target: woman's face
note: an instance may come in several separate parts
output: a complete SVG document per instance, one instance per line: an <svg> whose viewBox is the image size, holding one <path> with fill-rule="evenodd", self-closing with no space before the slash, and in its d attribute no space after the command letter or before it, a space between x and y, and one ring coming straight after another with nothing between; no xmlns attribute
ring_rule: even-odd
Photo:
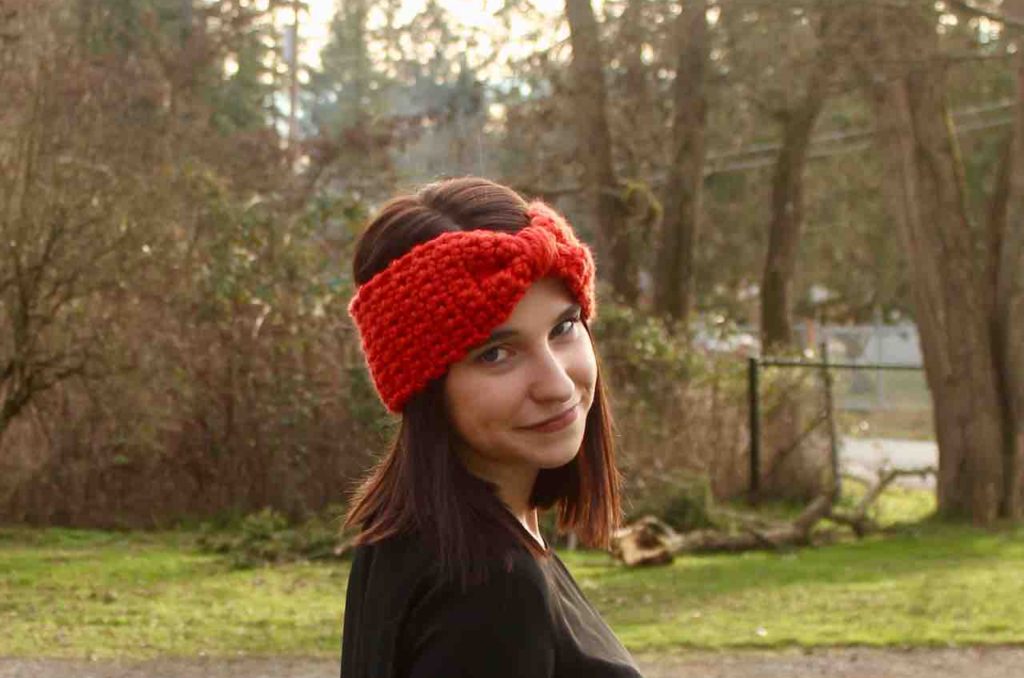
<svg viewBox="0 0 1024 678"><path fill-rule="evenodd" d="M472 349L464 359L450 366L445 385L445 395L449 416L464 445L459 453L470 470L485 477L501 477L517 467L530 471L561 466L571 461L580 450L585 428L586 416L593 402L597 373L596 361L589 335L580 320L580 307L561 279L547 276L530 287L504 324L494 330L490 340ZM541 431L530 427L571 410L576 419L556 430Z"/></svg>

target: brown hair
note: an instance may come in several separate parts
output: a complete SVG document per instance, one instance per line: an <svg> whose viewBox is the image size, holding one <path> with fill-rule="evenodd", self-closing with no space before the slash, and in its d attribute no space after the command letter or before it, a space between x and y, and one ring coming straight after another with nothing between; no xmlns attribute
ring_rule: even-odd
<svg viewBox="0 0 1024 678"><path fill-rule="evenodd" d="M459 579L463 586L485 579L489 564L507 559L510 547L523 546L537 557L545 557L542 549L495 494L495 485L468 472L452 447L458 433L452 428L444 402L444 374L411 398L404 407L399 430L388 451L353 493L343 527L360 529L354 544L366 544L415 530L435 552L442 577ZM354 280L360 286L416 245L448 232L482 229L514 233L528 225L527 202L513 190L485 179L465 177L430 183L414 194L388 200L357 242L353 264ZM620 476L615 465L613 426L599 358L594 402L589 411L580 453L568 465L539 471L529 502L543 511L557 505L558 531L573 529L585 545L605 549L621 518L619 495Z"/></svg>

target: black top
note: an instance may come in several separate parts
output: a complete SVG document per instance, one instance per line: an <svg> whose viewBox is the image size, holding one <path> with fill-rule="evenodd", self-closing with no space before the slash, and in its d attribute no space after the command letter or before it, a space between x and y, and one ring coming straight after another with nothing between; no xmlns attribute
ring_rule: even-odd
<svg viewBox="0 0 1024 678"><path fill-rule="evenodd" d="M356 547L347 588L340 678L642 678L633 659L587 600L555 552L548 548L548 557L537 560L525 548L512 554L512 572L500 567L492 568L489 579L462 592L455 582L441 582L433 565L434 558L417 538L407 535Z"/></svg>

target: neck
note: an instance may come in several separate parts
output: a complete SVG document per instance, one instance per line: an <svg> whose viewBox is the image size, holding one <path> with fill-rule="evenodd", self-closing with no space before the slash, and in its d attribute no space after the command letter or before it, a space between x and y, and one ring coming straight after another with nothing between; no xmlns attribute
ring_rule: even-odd
<svg viewBox="0 0 1024 678"><path fill-rule="evenodd" d="M528 484L524 482L501 482L492 478L487 478L497 483L497 492L499 497L516 519L520 522L539 544L544 544L539 528L538 513L536 508L530 505L529 500L536 475L535 470Z"/></svg>
<svg viewBox="0 0 1024 678"><path fill-rule="evenodd" d="M531 506L529 501L538 472L536 467L514 466L489 463L478 455L472 454L460 455L468 470L475 475L496 484L498 497L540 545L544 543L539 529L538 513L535 507Z"/></svg>

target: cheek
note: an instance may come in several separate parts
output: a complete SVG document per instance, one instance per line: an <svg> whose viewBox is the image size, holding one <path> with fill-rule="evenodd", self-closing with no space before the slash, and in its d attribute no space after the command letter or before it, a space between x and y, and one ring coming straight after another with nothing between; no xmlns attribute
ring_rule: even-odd
<svg viewBox="0 0 1024 678"><path fill-rule="evenodd" d="M513 420L517 407L510 378L500 379L478 374L456 372L450 375L446 389L446 398L450 418L457 431L469 442L483 442L471 440L506 425Z"/></svg>
<svg viewBox="0 0 1024 678"><path fill-rule="evenodd" d="M596 387L597 373L597 366L596 357L589 337L584 337L580 343L579 349L575 353L572 359L572 377L575 382L592 396Z"/></svg>

